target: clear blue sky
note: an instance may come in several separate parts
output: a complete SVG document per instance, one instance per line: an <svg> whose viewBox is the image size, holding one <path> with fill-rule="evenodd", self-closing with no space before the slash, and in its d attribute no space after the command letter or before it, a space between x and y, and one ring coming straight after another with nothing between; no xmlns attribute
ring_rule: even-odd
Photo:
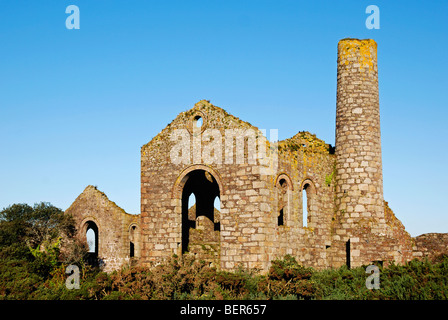
<svg viewBox="0 0 448 320"><path fill-rule="evenodd" d="M445 201L448 197L447 139L448 99L448 1L257 1L209 0L204 1L32 0L0 0L0 209L14 203L33 203L47 201L65 210L88 184L95 185L129 213L140 213L140 147L162 130L177 114L190 108L199 100L206 99L260 128L278 129L280 140L291 136L306 129L334 146L335 135L336 77L337 41L345 37L371 38L377 41L378 48L385 198L412 236L429 232L448 232L448 212ZM366 6L376 4L380 10L380 30L368 30L365 26ZM80 8L80 30L67 30L65 8L72 3Z"/></svg>

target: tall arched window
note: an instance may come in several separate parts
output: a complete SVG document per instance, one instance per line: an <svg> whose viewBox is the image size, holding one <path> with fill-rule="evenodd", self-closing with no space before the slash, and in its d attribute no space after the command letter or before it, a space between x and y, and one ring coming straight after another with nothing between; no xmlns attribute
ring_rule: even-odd
<svg viewBox="0 0 448 320"><path fill-rule="evenodd" d="M214 231L220 231L220 214L221 208L220 197L218 196L217 195L214 201L214 217L215 221L214 227Z"/></svg>
<svg viewBox="0 0 448 320"><path fill-rule="evenodd" d="M302 223L303 227L307 227L310 226L311 218L313 214L312 210L313 206L314 196L316 192L315 189L313 182L309 179L306 179L302 184L301 193L302 191Z"/></svg>
<svg viewBox="0 0 448 320"><path fill-rule="evenodd" d="M140 257L140 233L138 229L138 227L134 222L129 228L129 254L130 258L139 257Z"/></svg>
<svg viewBox="0 0 448 320"><path fill-rule="evenodd" d="M308 213L308 197L306 188L305 186L302 192L302 202L303 212L302 216L303 220L303 227L307 227Z"/></svg>
<svg viewBox="0 0 448 320"><path fill-rule="evenodd" d="M283 226L287 224L287 219L289 218L291 198L292 183L288 175L284 174L280 174L277 178L276 186L277 192L277 226Z"/></svg>
<svg viewBox="0 0 448 320"><path fill-rule="evenodd" d="M98 255L98 228L94 221L89 221L87 222L86 231L86 237L89 250L88 252L94 254Z"/></svg>
<svg viewBox="0 0 448 320"><path fill-rule="evenodd" d="M132 226L130 229L130 236L129 234L130 242L130 256L131 258L135 257L135 236L136 226Z"/></svg>
<svg viewBox="0 0 448 320"><path fill-rule="evenodd" d="M87 263L93 266L96 266L98 262L99 242L99 234L98 227L95 222L91 221L87 221L84 226L85 234L88 246L88 252Z"/></svg>
<svg viewBox="0 0 448 320"><path fill-rule="evenodd" d="M288 187L285 179L281 179L279 182L279 188L278 203L278 207L279 213L278 211L277 225L279 226L283 226L285 222L285 211L287 210L288 200L287 198L288 194L287 195Z"/></svg>

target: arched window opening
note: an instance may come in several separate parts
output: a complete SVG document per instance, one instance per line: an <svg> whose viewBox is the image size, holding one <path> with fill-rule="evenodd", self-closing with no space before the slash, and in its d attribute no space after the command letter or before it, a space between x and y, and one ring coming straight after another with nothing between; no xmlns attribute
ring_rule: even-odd
<svg viewBox="0 0 448 320"><path fill-rule="evenodd" d="M188 198L188 203L187 207L188 213L188 219L191 221L195 221L196 219L196 198L194 193L191 193Z"/></svg>
<svg viewBox="0 0 448 320"><path fill-rule="evenodd" d="M220 213L221 207L220 200L219 196L216 196L214 202L214 220L218 223L214 223L214 231L220 231Z"/></svg>
<svg viewBox="0 0 448 320"><path fill-rule="evenodd" d="M188 252L197 254L206 260L213 259L219 255L219 241L220 223L219 210L215 207L219 202L220 191L219 186L213 175L204 170L199 169L190 172L186 177L187 179L182 191L182 253Z"/></svg>
<svg viewBox="0 0 448 320"><path fill-rule="evenodd" d="M316 209L315 204L315 199L316 191L315 187L313 183L310 179L306 179L302 184L302 219L303 227L314 227L314 225L310 225L311 222Z"/></svg>
<svg viewBox="0 0 448 320"><path fill-rule="evenodd" d="M194 124L196 128L201 128L203 124L203 120L201 116L195 116L194 119Z"/></svg>
<svg viewBox="0 0 448 320"><path fill-rule="evenodd" d="M94 230L90 228L89 228L86 233L87 242L88 246L88 252L91 253L95 253L96 251L96 239L95 241L96 236Z"/></svg>
<svg viewBox="0 0 448 320"><path fill-rule="evenodd" d="M135 238L136 226L132 226L130 230L130 256L131 258L135 257Z"/></svg>
<svg viewBox="0 0 448 320"><path fill-rule="evenodd" d="M289 191L288 193L289 187L287 180L283 178L278 181L277 187L278 191L278 203L277 226L283 226L285 225L285 221L286 211L288 210L289 202Z"/></svg>
<svg viewBox="0 0 448 320"><path fill-rule="evenodd" d="M140 235L139 230L137 225L133 223L129 228L129 256L131 259L131 263L137 262L132 259L133 258L139 258L140 256Z"/></svg>
<svg viewBox="0 0 448 320"><path fill-rule="evenodd" d="M216 196L214 203L214 208L218 210L219 211L221 210L220 205L220 200L219 196Z"/></svg>
<svg viewBox="0 0 448 320"><path fill-rule="evenodd" d="M307 189L309 185L308 184L304 186L302 193L302 198L303 216L303 227L307 227L308 223L308 194Z"/></svg>
<svg viewBox="0 0 448 320"><path fill-rule="evenodd" d="M189 210L194 206L196 205L196 198L194 194L195 193L191 193L188 199L188 208Z"/></svg>
<svg viewBox="0 0 448 320"><path fill-rule="evenodd" d="M99 237L98 226L92 221L88 221L85 226L86 234L85 232L86 239L88 246L87 263L92 266L97 266L98 264L99 240L98 242Z"/></svg>
<svg viewBox="0 0 448 320"><path fill-rule="evenodd" d="M86 230L86 236L88 247L89 248L88 252L94 254L98 254L98 228L96 224L92 221L88 221L87 223Z"/></svg>

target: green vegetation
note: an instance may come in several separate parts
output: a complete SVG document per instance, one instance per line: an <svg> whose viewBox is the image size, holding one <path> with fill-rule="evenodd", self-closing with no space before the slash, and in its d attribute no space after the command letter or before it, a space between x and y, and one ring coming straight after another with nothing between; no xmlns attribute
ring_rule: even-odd
<svg viewBox="0 0 448 320"><path fill-rule="evenodd" d="M328 175L326 175L325 180L325 184L328 186L330 186L333 179L333 178L335 171L331 171L333 172Z"/></svg>
<svg viewBox="0 0 448 320"><path fill-rule="evenodd" d="M403 266L393 264L385 268L380 267L380 289L367 289L365 283L368 276L364 267L349 269L345 266L337 269L319 271L299 265L293 257L288 255L281 259L273 260L267 274L263 275L240 268L233 272L219 271L203 261L195 261L190 254L181 257L174 256L164 263L151 268L135 267L125 268L108 274L85 264L83 258L87 250L82 243L63 241L68 236L73 236L75 231L72 219L64 215L62 211L44 202L32 207L25 205L13 205L0 212L0 299L79 299L88 300L113 299L372 299L448 299L448 256L441 256L434 261L424 260L414 260ZM65 285L67 277L65 270L68 264L77 264L80 268L80 289L68 290Z"/></svg>

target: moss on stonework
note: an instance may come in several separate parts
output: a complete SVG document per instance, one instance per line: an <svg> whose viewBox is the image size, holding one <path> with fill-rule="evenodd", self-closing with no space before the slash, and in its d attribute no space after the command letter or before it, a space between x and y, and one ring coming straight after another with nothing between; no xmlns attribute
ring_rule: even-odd
<svg viewBox="0 0 448 320"><path fill-rule="evenodd" d="M307 230L309 232L313 233L314 232L314 228L312 227L310 227L306 226L308 227L303 227L303 229Z"/></svg>
<svg viewBox="0 0 448 320"><path fill-rule="evenodd" d="M329 154L331 150L331 145L326 143L322 140L317 138L316 135L306 131L301 131L292 137L278 142L279 152L295 152L300 150L306 153L316 153Z"/></svg>

